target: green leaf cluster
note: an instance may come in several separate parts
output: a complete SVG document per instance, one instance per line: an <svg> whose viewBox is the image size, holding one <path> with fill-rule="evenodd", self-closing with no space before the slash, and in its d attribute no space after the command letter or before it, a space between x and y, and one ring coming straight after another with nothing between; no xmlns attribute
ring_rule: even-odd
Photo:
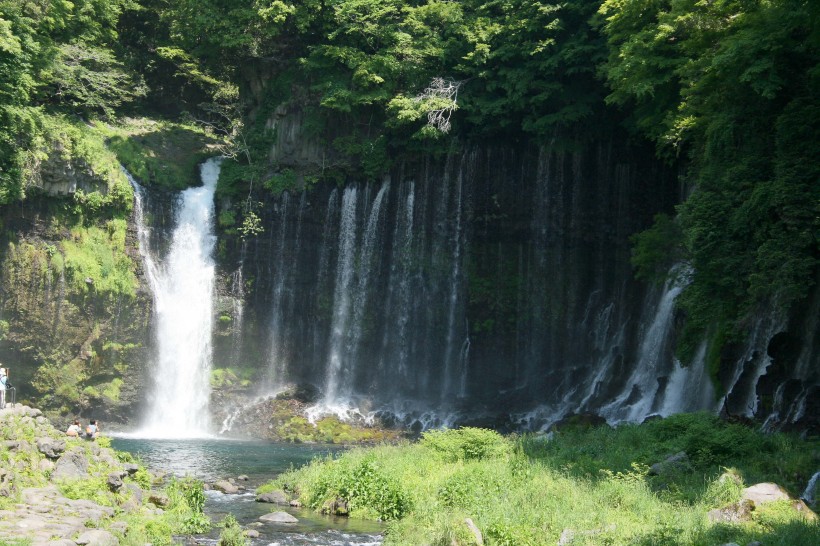
<svg viewBox="0 0 820 546"><path fill-rule="evenodd" d="M606 0L598 11L610 51L602 69L611 89L606 101L626 110L632 127L655 141L662 156L685 160L687 182L696 189L680 208L676 222L661 216L651 230L637 237L634 261L644 275L655 275L665 262L683 260L692 265L693 279L678 301L689 314L684 339L701 338L715 326L724 333L721 343L741 339L749 317L764 305L784 313L808 296L818 273L820 222L820 170L817 159L820 148L820 8L817 3L798 0L742 1L658 0L650 2Z"/></svg>

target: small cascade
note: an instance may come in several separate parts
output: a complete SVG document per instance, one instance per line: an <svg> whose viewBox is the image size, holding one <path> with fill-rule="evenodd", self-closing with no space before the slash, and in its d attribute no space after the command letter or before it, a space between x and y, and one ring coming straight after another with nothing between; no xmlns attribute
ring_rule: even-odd
<svg viewBox="0 0 820 546"><path fill-rule="evenodd" d="M349 397L352 392L358 363L360 345L371 291L370 282L372 276L377 268L375 261L378 256L380 231L382 223L382 205L390 186L389 179L385 179L373 203L366 224L357 261L358 281L355 285L353 296L353 309L345 346L346 359L350 362L346 367L347 372L342 385L342 393L345 398Z"/></svg>
<svg viewBox="0 0 820 546"><path fill-rule="evenodd" d="M648 327L644 329L638 353L638 360L619 395L611 402L601 409L601 413L609 422L636 421L652 413L659 387L658 378L664 375L664 370L668 367L671 356L669 350L670 333L672 329L675 300L684 287L674 280L668 280L657 305L651 313L651 319L645 323Z"/></svg>
<svg viewBox="0 0 820 546"><path fill-rule="evenodd" d="M325 307L332 297L333 289L331 282L331 261L332 249L335 239L334 235L335 219L339 214L339 193L338 188L334 188L329 195L324 217L322 234L318 260L318 269L316 285L316 299L314 303L318 309ZM320 328L318 318L313 316L312 347L312 360L318 361L324 358L327 353L326 346L327 341L326 329Z"/></svg>
<svg viewBox="0 0 820 546"><path fill-rule="evenodd" d="M351 311L351 302L356 252L356 225L357 189L354 185L345 189L342 201L339 235L339 247L333 308L333 315L330 336L330 349L328 359L325 394L325 403L329 406L336 406L341 402L339 389L344 379L343 375L349 371L344 368L346 335Z"/></svg>
<svg viewBox="0 0 820 546"><path fill-rule="evenodd" d="M467 388L469 371L469 358L471 342L469 335L463 341L459 356L460 377L458 397L463 399L467 397L468 392ZM469 331L469 327L466 327L466 331Z"/></svg>
<svg viewBox="0 0 820 546"><path fill-rule="evenodd" d="M266 390L276 389L285 383L286 365L285 342L286 338L285 325L285 300L286 282L289 269L285 259L288 233L288 212L290 201L290 194L285 192L278 207L278 230L274 230L277 235L277 243L275 252L274 275L272 301L272 322L270 330L271 341L270 356L270 374L268 374L269 383L262 387Z"/></svg>
<svg viewBox="0 0 820 546"><path fill-rule="evenodd" d="M674 368L666 383L661 406L655 409L656 413L665 417L676 413L698 411L706 409L712 410L717 408L714 389L706 368L706 362L707 343L703 342L699 347L691 364L684 368L679 361L675 359Z"/></svg>
<svg viewBox="0 0 820 546"><path fill-rule="evenodd" d="M455 350L456 339L459 334L457 325L461 322L459 318L461 307L463 284L462 273L463 233L462 212L464 177L463 169L458 171L455 201L455 224L453 229L451 258L452 262L449 286L447 330L446 346L444 356L444 368L441 395L443 401L452 397L452 386L462 373L454 363L461 357Z"/></svg>
<svg viewBox="0 0 820 546"><path fill-rule="evenodd" d="M213 249L215 245L213 199L220 168L220 159L207 160L201 167L202 186L185 190L181 193L176 214L176 224L167 256L160 261L150 247L150 229L145 225L143 207L144 191L134 181L136 200L135 212L141 251L145 264L145 270L154 295L156 332L156 363L153 375L154 383L148 397L150 403L140 435L151 437L196 437L206 435L210 432L209 412L212 326L214 279Z"/></svg>
<svg viewBox="0 0 820 546"><path fill-rule="evenodd" d="M385 306L385 318L389 327L384 329L381 345L381 355L378 368L383 376L401 380L406 378L408 373L409 348L409 338L408 325L410 321L411 309L412 259L414 232L415 192L415 182L411 181L405 184L400 198L393 234L393 245ZM394 381L392 391L399 385Z"/></svg>
<svg viewBox="0 0 820 546"><path fill-rule="evenodd" d="M241 364L243 342L245 299L245 288L244 265L247 253L247 241L243 240L241 245L239 265L231 277L232 319L231 343L232 347L231 356L231 364L234 366Z"/></svg>
<svg viewBox="0 0 820 546"><path fill-rule="evenodd" d="M820 479L820 470L811 477L804 491L801 495L801 497L809 506L814 506L816 501L816 491L818 482Z"/></svg>
<svg viewBox="0 0 820 546"><path fill-rule="evenodd" d="M744 351L736 362L732 376L728 383L727 392L725 399L726 410L733 414L738 414L752 417L757 413L759 401L757 386L760 379L765 373L772 361L771 357L768 353L768 345L773 336L785 329L786 321L784 317L772 313L758 317L747 338Z"/></svg>

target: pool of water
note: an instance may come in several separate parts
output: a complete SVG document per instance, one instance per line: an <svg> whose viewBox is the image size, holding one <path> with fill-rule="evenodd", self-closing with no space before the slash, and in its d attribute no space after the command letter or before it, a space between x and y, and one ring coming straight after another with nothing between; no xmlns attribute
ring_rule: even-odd
<svg viewBox="0 0 820 546"><path fill-rule="evenodd" d="M255 502L254 488L272 479L289 468L304 465L316 457L325 457L339 452L341 448L334 446L283 444L268 442L213 439L189 439L179 440L122 438L112 438L112 447L118 450L130 452L152 470L165 472L181 477L189 475L209 483L218 479L248 475L249 481L236 483L247 486L248 491L235 495L226 495L216 491L206 491L206 512L216 524L230 513L245 527L256 529L261 535L252 541L254 546L298 546L302 545L369 546L381 544L382 524L337 517L323 516L312 511ZM295 524L259 523L258 518L268 512L284 510L300 520ZM196 543L215 544L219 533L215 532L208 536L197 537Z"/></svg>

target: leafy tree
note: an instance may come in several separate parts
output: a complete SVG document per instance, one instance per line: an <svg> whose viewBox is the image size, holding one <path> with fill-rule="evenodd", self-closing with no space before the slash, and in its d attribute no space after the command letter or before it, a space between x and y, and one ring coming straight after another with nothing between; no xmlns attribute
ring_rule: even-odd
<svg viewBox="0 0 820 546"><path fill-rule="evenodd" d="M730 340L742 337L744 320L763 303L787 310L809 293L818 272L818 224L820 201L816 156L820 143L820 41L817 4L800 0L746 1L657 0L649 3L630 0L606 0L599 11L610 50L604 70L612 91L607 100L628 109L633 125L655 140L666 157L685 156L691 165L687 174L697 189L679 209L686 257L694 267L693 281L680 300L689 315L687 340L701 335L713 324Z"/></svg>

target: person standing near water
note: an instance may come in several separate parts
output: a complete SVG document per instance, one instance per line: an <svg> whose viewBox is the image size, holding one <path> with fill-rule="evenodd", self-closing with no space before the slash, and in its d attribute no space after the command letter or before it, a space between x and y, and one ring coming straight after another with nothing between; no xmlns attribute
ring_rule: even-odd
<svg viewBox="0 0 820 546"><path fill-rule="evenodd" d="M8 377L6 368L0 368L0 409L5 408L5 398L7 387L8 381Z"/></svg>

